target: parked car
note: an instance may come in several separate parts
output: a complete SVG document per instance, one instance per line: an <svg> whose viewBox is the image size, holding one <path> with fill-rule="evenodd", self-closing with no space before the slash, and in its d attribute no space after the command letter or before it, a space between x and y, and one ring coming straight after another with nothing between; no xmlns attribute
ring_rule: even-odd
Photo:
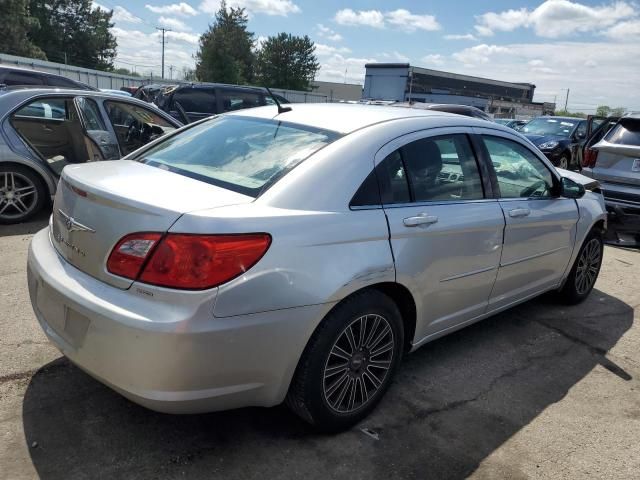
<svg viewBox="0 0 640 480"><path fill-rule="evenodd" d="M576 162L582 167L584 160L584 152L592 146L599 142L604 136L618 121L621 118L617 116L604 117L600 116L593 116L591 115L587 117L587 129L586 138L580 149L578 147Z"/></svg>
<svg viewBox="0 0 640 480"><path fill-rule="evenodd" d="M586 149L583 161L583 173L599 181L602 187L611 226L609 240L622 245L640 246L640 115L632 114L620 118L610 130L605 134L603 139Z"/></svg>
<svg viewBox="0 0 640 480"><path fill-rule="evenodd" d="M47 205L54 194L60 173L65 166L100 160L117 159L164 134L181 126L179 122L163 112L143 102L130 98L85 90L58 90L17 87L0 89L0 183L0 223L16 223L26 221Z"/></svg>
<svg viewBox="0 0 640 480"><path fill-rule="evenodd" d="M124 86L119 89L122 91L128 93L132 96L137 92L140 87L134 86Z"/></svg>
<svg viewBox="0 0 640 480"><path fill-rule="evenodd" d="M586 138L587 121L573 117L541 116L530 121L519 130L523 134L547 156L555 166L565 169L580 169L577 162L578 152Z"/></svg>
<svg viewBox="0 0 640 480"><path fill-rule="evenodd" d="M97 90L97 89L81 82L73 80L63 76L40 71L0 65L0 85L13 86L45 86L58 88L62 88L88 90Z"/></svg>
<svg viewBox="0 0 640 480"><path fill-rule="evenodd" d="M592 289L600 268L606 215L602 195L583 186L594 181L577 173L558 170L536 149L514 130L472 118L421 109L342 104L295 104L285 113L273 106L241 110L186 126L116 162L98 162L65 169L56 197L51 225L33 237L28 256L28 283L35 314L48 338L76 365L136 403L167 413L191 413L250 406L274 406L284 401L305 420L324 430L344 429L365 417L382 397L405 354L441 336L550 290L570 304L584 300Z"/></svg>
<svg viewBox="0 0 640 480"><path fill-rule="evenodd" d="M100 89L101 92L117 95L126 97L130 97L133 95L132 94L128 92L123 90L111 89Z"/></svg>
<svg viewBox="0 0 640 480"><path fill-rule="evenodd" d="M493 119L485 112L476 107L466 105L454 104L436 104L416 102L397 102L392 105L396 107L404 107L428 110L438 111L462 115L493 122Z"/></svg>
<svg viewBox="0 0 640 480"><path fill-rule="evenodd" d="M264 88L210 83L191 83L181 85L171 88L165 89L157 95L155 102L160 108L182 122L189 123L208 117L215 114L273 104L273 99ZM274 95L281 104L290 103L283 96Z"/></svg>
<svg viewBox="0 0 640 480"><path fill-rule="evenodd" d="M176 85L168 84L148 84L139 87L133 95L135 99L136 98L149 103L153 103L157 105L156 99L161 92L165 90L171 89L176 87Z"/></svg>
<svg viewBox="0 0 640 480"><path fill-rule="evenodd" d="M507 119L503 119L499 118L498 119L494 119L495 122L513 129L519 132L521 128L528 123L528 120Z"/></svg>

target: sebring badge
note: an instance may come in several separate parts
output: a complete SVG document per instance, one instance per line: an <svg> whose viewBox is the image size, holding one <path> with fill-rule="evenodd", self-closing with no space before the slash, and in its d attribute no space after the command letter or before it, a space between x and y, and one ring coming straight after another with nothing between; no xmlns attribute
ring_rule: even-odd
<svg viewBox="0 0 640 480"><path fill-rule="evenodd" d="M63 212L62 210L58 209L58 213L61 215L64 220L64 224L68 232L78 231L82 231L86 232L95 233L95 230L89 227L78 222L72 217Z"/></svg>

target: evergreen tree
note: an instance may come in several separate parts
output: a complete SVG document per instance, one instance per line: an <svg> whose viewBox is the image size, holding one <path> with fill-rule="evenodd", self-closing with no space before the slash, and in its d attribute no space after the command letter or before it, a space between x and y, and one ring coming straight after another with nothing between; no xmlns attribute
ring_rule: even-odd
<svg viewBox="0 0 640 480"><path fill-rule="evenodd" d="M200 36L199 49L196 55L196 75L199 80L237 84L251 83L253 79L254 54L252 50L253 44L253 33L247 30L248 19L244 8L232 8L227 9L226 2L222 1L219 10L216 14L214 23L209 25L208 30Z"/></svg>
<svg viewBox="0 0 640 480"><path fill-rule="evenodd" d="M44 52L33 43L28 33L35 31L39 28L39 24L37 20L30 16L28 6L28 0L2 0L0 3L0 17L2 20L2 25L0 29L0 53L43 59L46 58Z"/></svg>
<svg viewBox="0 0 640 480"><path fill-rule="evenodd" d="M274 37L269 37L263 44L257 55L257 67L259 83L265 86L296 90L308 90L320 66L315 55L315 46L308 36L300 37L285 33L281 33Z"/></svg>

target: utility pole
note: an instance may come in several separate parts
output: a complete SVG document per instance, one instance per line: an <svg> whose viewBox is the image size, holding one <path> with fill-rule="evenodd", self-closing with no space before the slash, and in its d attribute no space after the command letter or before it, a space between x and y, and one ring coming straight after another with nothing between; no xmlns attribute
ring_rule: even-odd
<svg viewBox="0 0 640 480"><path fill-rule="evenodd" d="M568 87L567 89L566 95L565 106L564 111L566 112L568 107L568 103L569 93L570 89Z"/></svg>
<svg viewBox="0 0 640 480"><path fill-rule="evenodd" d="M156 29L162 32L162 62L161 78L164 79L164 74L165 54L165 33L172 30L160 27L156 27Z"/></svg>
<svg viewBox="0 0 640 480"><path fill-rule="evenodd" d="M170 80L172 80L172 77L173 71L175 67L172 65L170 65L169 68L170 76Z"/></svg>

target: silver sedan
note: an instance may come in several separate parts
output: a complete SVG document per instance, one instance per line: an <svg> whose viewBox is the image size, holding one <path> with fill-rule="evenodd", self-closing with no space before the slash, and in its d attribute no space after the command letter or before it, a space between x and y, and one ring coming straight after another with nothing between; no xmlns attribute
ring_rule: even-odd
<svg viewBox="0 0 640 480"><path fill-rule="evenodd" d="M47 336L73 363L131 400L152 409L172 413L193 413L249 406L273 406L285 401L298 415L322 430L343 430L366 416L381 398L405 354L437 338L551 290L563 301L576 304L590 295L600 268L606 219L603 198L593 180L571 172L560 172L526 139L508 127L453 114L378 106L303 104L280 114L274 105L206 119L155 141L121 160L65 167L49 225L32 239L28 262L29 288L34 311Z"/></svg>

